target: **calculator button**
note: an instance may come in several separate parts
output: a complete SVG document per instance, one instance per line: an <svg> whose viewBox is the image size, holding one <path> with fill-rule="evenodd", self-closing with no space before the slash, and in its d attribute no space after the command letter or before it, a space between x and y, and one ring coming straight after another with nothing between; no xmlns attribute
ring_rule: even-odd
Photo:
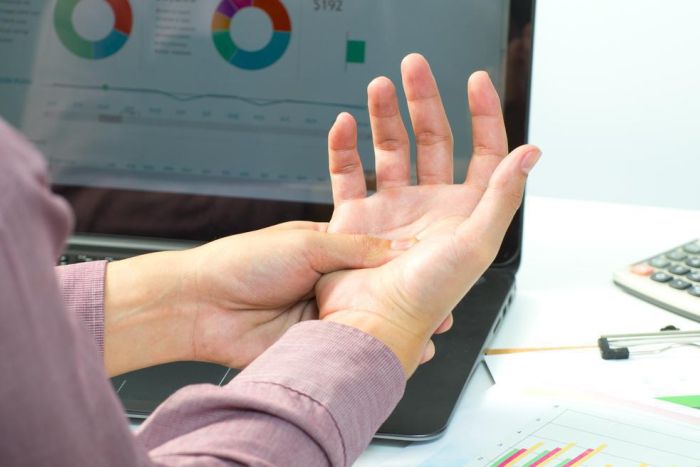
<svg viewBox="0 0 700 467"><path fill-rule="evenodd" d="M669 272L670 272L675 275L684 275L689 273L690 269L682 265L675 265L669 268Z"/></svg>
<svg viewBox="0 0 700 467"><path fill-rule="evenodd" d="M663 272L656 272L650 276L651 279L658 282L667 282L672 281L673 277Z"/></svg>
<svg viewBox="0 0 700 467"><path fill-rule="evenodd" d="M670 261L662 257L656 257L649 261L649 264L654 267L659 268L665 268L670 265Z"/></svg>
<svg viewBox="0 0 700 467"><path fill-rule="evenodd" d="M686 276L687 280L688 279L694 282L700 282L700 272L693 272Z"/></svg>
<svg viewBox="0 0 700 467"><path fill-rule="evenodd" d="M696 242L695 243L691 243L687 245L685 245L683 249L687 252L693 254L700 254L700 243Z"/></svg>
<svg viewBox="0 0 700 467"><path fill-rule="evenodd" d="M686 261L686 265L687 265L693 268L700 268L700 257L689 257Z"/></svg>
<svg viewBox="0 0 700 467"><path fill-rule="evenodd" d="M684 260L687 256L687 255L684 251L680 250L676 250L667 254L666 255L667 258L674 261L680 261Z"/></svg>
<svg viewBox="0 0 700 467"><path fill-rule="evenodd" d="M630 267L630 272L631 272L637 275L645 276L649 276L655 272L654 268L646 264L641 263L643 264L637 264Z"/></svg>
<svg viewBox="0 0 700 467"><path fill-rule="evenodd" d="M688 293L694 296L699 297L700 297L700 286L694 285L696 286L693 286L688 289Z"/></svg>
<svg viewBox="0 0 700 467"><path fill-rule="evenodd" d="M675 279L671 281L670 280L669 284L672 288L682 290L689 288L692 285L688 282L680 279Z"/></svg>

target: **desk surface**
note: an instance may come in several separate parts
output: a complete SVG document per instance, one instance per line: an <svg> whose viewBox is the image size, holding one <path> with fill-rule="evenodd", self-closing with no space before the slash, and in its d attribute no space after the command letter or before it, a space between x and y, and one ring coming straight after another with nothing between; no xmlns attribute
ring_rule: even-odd
<svg viewBox="0 0 700 467"><path fill-rule="evenodd" d="M668 325L674 325L681 329L698 329L700 324L658 308L623 292L612 283L612 272L633 262L700 237L700 211L696 211L534 197L529 197L526 202L523 259L517 280L518 293L491 347L503 348L594 344L601 334L610 334L654 331ZM356 466L384 465L406 445L374 442L357 462ZM487 371L479 371L469 383L458 406L456 416L478 400L491 385ZM409 460L402 456L401 465L411 465Z"/></svg>

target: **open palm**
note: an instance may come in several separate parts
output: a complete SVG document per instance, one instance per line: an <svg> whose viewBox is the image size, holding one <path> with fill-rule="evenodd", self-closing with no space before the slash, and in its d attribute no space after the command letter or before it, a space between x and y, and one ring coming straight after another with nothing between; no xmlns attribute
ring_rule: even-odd
<svg viewBox="0 0 700 467"><path fill-rule="evenodd" d="M473 130L474 150L465 183L453 184L453 138L438 89L428 64L419 54L406 56L402 64L403 83L416 141L418 185L411 186L409 137L400 115L395 88L387 78L377 78L368 87L368 100L375 150L377 193L367 197L364 174L357 149L357 132L354 120L347 113L339 116L329 135L330 167L335 206L328 232L363 233L399 241L417 241L416 245L396 260L378 268L335 273L322 278L316 289L320 318L341 321L377 320L392 329L397 341L389 344L414 348L428 342L423 361L434 351L428 337L433 333L449 328L451 310L489 265L497 253L507 228L521 201L526 175L539 157L539 149L524 145L508 155L506 134L498 96L486 73L478 72L470 78L468 91Z"/></svg>
<svg viewBox="0 0 700 467"><path fill-rule="evenodd" d="M368 101L376 159L377 193L367 198L364 173L358 152L355 122L349 114L341 114L331 130L329 137L330 168L333 186L335 211L328 231L367 233L393 238L401 238L419 234L432 226L434 222L453 216L468 217L481 198L496 167L508 153L507 139L499 98L487 74L483 72L475 73L469 80L468 94L473 126L474 152L466 183L453 184L453 137L437 86L428 64L422 56L414 54L405 58L402 64L403 82L414 132L416 136L418 185L411 187L410 141L400 113L395 87L389 79L381 77L374 80L368 87Z"/></svg>

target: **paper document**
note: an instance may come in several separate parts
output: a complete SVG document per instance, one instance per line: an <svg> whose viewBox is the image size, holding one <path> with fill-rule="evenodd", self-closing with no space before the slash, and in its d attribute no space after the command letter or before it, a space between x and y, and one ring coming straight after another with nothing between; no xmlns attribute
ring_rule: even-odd
<svg viewBox="0 0 700 467"><path fill-rule="evenodd" d="M428 467L437 466L494 467L532 467L545 466L570 467L577 466L598 467L611 466L622 467L661 466L696 467L700 465L700 415L694 410L658 401L627 400L604 396L595 393L550 387L515 391L495 387L485 395L481 405L469 414L469 418L449 428L449 440L427 457L422 454L420 462L404 464ZM426 446L404 448L407 453L425 451Z"/></svg>
<svg viewBox="0 0 700 467"><path fill-rule="evenodd" d="M627 360L603 360L597 349L530 352L485 356L486 363L497 384L512 386L538 386L550 384L606 392L632 397L651 398L677 396L700 393L700 372L696 371L700 363L700 347L679 347L659 354L634 357Z"/></svg>

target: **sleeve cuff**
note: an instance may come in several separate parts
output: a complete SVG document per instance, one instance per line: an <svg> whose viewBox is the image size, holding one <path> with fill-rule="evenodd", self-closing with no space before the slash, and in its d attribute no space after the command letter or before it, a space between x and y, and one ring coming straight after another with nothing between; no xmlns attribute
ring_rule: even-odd
<svg viewBox="0 0 700 467"><path fill-rule="evenodd" d="M331 445L326 447L326 453L331 459L342 452L341 465L350 465L363 451L380 425L385 421L401 398L405 388L405 376L399 360L387 346L377 339L355 328L332 322L307 321L294 326L276 343L228 384L238 391L255 391L265 385L265 391L279 392L286 391L290 398L307 398L316 410L326 414L324 423L315 416L297 420L301 427L315 438L327 439ZM287 404L284 400L272 401L266 403L278 405L282 412ZM326 431L317 437L314 431ZM336 431L334 437L327 430Z"/></svg>
<svg viewBox="0 0 700 467"><path fill-rule="evenodd" d="M104 281L107 261L95 261L65 266L59 266L55 268L56 275L65 307L71 315L75 316L92 337L99 349L100 353L104 353Z"/></svg>

